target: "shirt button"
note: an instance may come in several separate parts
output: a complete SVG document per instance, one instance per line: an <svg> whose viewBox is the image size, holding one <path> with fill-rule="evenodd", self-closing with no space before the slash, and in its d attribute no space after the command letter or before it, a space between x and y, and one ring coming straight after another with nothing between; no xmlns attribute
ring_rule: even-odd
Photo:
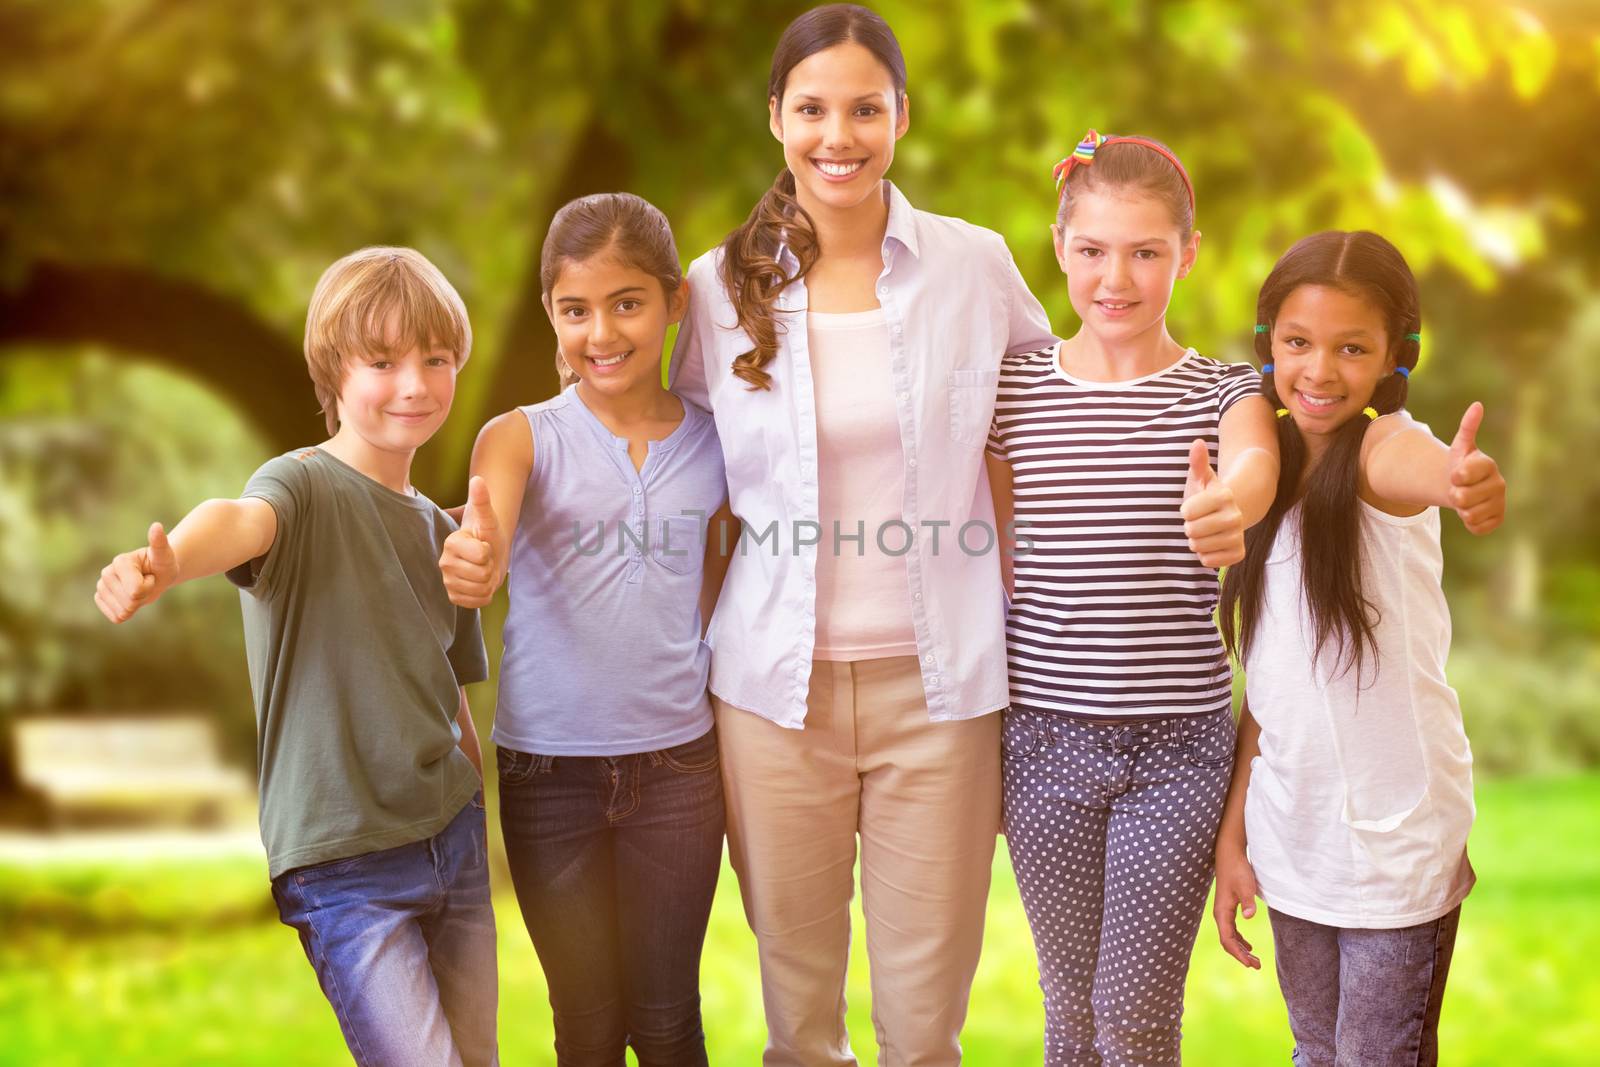
<svg viewBox="0 0 1600 1067"><path fill-rule="evenodd" d="M930 653L924 656L924 662L929 665L932 665L934 663L935 659L934 655Z"/></svg>
<svg viewBox="0 0 1600 1067"><path fill-rule="evenodd" d="M911 458L907 460L908 467L913 468L917 467L917 462L915 458Z"/></svg>
<svg viewBox="0 0 1600 1067"><path fill-rule="evenodd" d="M889 294L887 287L880 287L878 291L880 297L887 297Z"/></svg>
<svg viewBox="0 0 1600 1067"><path fill-rule="evenodd" d="M636 495L640 495L642 492L642 488L637 485L633 487L633 493Z"/></svg>
<svg viewBox="0 0 1600 1067"><path fill-rule="evenodd" d="M920 601L923 599L923 595L919 592L914 594L913 600Z"/></svg>

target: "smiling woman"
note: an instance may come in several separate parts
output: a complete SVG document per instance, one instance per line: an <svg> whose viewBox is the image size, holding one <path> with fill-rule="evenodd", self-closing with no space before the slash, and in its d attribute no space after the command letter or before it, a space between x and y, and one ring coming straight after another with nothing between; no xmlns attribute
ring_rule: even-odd
<svg viewBox="0 0 1600 1067"><path fill-rule="evenodd" d="M766 1064L853 1064L842 1004L857 834L876 1026L885 1062L959 1063L960 1034L978 956L999 810L998 710L1007 703L997 554L966 555L953 536L969 522L990 523L981 459L1002 354L1051 343L1048 323L996 233L916 210L884 177L910 116L903 57L890 27L866 8L832 4L809 11L790 25L776 47L768 90L768 118L787 165L744 223L690 268L691 299L672 364L672 382L684 397L712 410L724 445L731 509L751 531L794 531L794 543L734 556L711 626L713 694L728 805L730 853L759 950L769 1036Z"/></svg>

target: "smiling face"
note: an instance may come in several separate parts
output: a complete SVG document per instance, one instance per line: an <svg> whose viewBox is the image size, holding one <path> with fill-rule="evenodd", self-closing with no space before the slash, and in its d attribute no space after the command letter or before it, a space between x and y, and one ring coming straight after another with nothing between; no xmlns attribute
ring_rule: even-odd
<svg viewBox="0 0 1600 1067"><path fill-rule="evenodd" d="M359 451L369 450L408 458L437 431L448 414L453 400L458 364L455 353L443 346L424 347L396 339L386 351L357 352L345 357L337 401L339 427L335 437L357 446Z"/></svg>
<svg viewBox="0 0 1600 1067"><path fill-rule="evenodd" d="M909 118L904 95L898 99L889 70L866 48L854 42L844 42L808 56L789 70L782 95L769 100L771 131L783 144L786 163L796 182L797 197L807 212L850 210L878 193L881 180L893 159L895 141L907 131Z"/></svg>
<svg viewBox="0 0 1600 1067"><path fill-rule="evenodd" d="M1279 398L1309 442L1326 439L1367 407L1378 385L1396 368L1382 311L1370 300L1342 289L1318 285L1303 285L1293 290L1280 306L1271 330L1274 382Z"/></svg>
<svg viewBox="0 0 1600 1067"><path fill-rule="evenodd" d="M1052 227L1058 262L1068 278L1069 299L1085 328L1107 343L1122 344L1152 329L1164 329L1164 318L1176 279L1184 277L1194 264L1200 236L1196 231L1186 241L1164 200L1137 190L1087 190L1075 195L1071 215L1062 225Z"/></svg>
<svg viewBox="0 0 1600 1067"><path fill-rule="evenodd" d="M586 388L611 396L660 390L660 362L667 325L680 321L687 305L687 281L669 295L655 275L622 262L605 251L584 260L564 262L545 302L563 357Z"/></svg>

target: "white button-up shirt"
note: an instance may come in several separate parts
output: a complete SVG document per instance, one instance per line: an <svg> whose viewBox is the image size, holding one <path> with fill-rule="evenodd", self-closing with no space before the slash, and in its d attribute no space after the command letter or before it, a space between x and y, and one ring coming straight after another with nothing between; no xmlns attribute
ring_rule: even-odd
<svg viewBox="0 0 1600 1067"><path fill-rule="evenodd" d="M1001 356L1055 344L1044 309L1029 291L1000 235L966 222L913 209L899 190L884 182L889 211L877 295L888 325L891 370L904 468L903 528L865 532L895 550L906 542L911 615L930 720L970 719L1008 704L1003 602L992 507L982 457L995 402ZM718 698L789 728L804 728L815 631L817 551L856 551L818 523L817 430L803 279L786 288L777 305L779 351L767 368L772 388L756 391L731 373L734 359L755 347L741 329L719 274L720 247L700 257L690 266L691 300L672 355L669 380L678 394L711 411L723 446L731 510L745 525L707 635L713 651L710 688ZM791 274L799 264L785 247L779 262Z"/></svg>

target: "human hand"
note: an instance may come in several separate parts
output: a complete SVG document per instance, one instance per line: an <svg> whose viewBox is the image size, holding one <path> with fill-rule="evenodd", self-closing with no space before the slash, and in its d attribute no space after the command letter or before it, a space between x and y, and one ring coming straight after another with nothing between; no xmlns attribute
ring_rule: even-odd
<svg viewBox="0 0 1600 1067"><path fill-rule="evenodd" d="M1464 414L1449 451L1449 482L1448 497L1451 507L1456 510L1469 532L1478 535L1487 534L1499 526L1504 519L1506 484L1494 460L1477 448L1476 435L1484 415L1483 405L1475 401Z"/></svg>
<svg viewBox="0 0 1600 1067"><path fill-rule="evenodd" d="M1218 850L1216 858L1213 914L1222 948L1246 967L1260 970L1260 960L1252 953L1252 945L1239 933L1236 916L1241 909L1244 919L1253 918L1256 912L1257 885L1252 868L1244 852L1237 848L1224 847Z"/></svg>
<svg viewBox="0 0 1600 1067"><path fill-rule="evenodd" d="M141 608L155 601L178 578L178 562L161 523L152 523L147 534L147 545L118 555L102 571L96 587L95 602L100 611L113 623L125 622Z"/></svg>
<svg viewBox="0 0 1600 1067"><path fill-rule="evenodd" d="M490 603L499 584L499 569L495 559L494 538L498 533L498 521L491 505L487 484L483 478L475 476L469 480L468 502L463 509L460 527L446 538L439 563L447 592L452 603L464 608L481 608Z"/></svg>
<svg viewBox="0 0 1600 1067"><path fill-rule="evenodd" d="M1205 567L1220 568L1241 561L1245 554L1245 524L1231 487L1212 470L1204 440L1196 439L1192 444L1181 512L1189 545Z"/></svg>

